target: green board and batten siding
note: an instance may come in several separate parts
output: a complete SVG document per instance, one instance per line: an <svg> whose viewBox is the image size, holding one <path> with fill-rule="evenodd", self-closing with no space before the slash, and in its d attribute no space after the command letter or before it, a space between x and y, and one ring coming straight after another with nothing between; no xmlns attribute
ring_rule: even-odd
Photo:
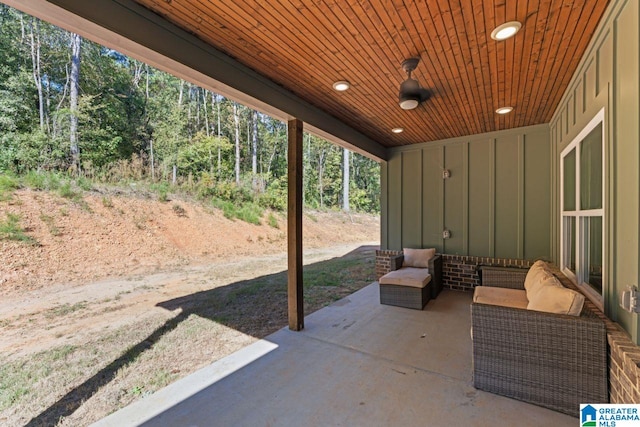
<svg viewBox="0 0 640 427"><path fill-rule="evenodd" d="M640 248L639 244L640 222L640 35L640 10L637 1L633 0L612 1L550 123L552 152L554 196L552 202L553 213L554 261L559 262L560 235L559 192L560 153L601 109L605 108L605 246L604 297L605 311L610 318L619 323L628 331L637 345L640 337L640 327L638 315L629 313L619 308L618 300L620 292L628 285L638 285L640 281Z"/></svg>
<svg viewBox="0 0 640 427"><path fill-rule="evenodd" d="M388 249L401 249L405 247L436 247L439 252L454 254L507 258L550 259L551 188L550 133L547 124L435 142L392 150L389 162L384 166L382 175L383 193L383 220L382 247ZM443 179L443 169L450 170L451 178ZM449 239L442 238L444 228L452 233Z"/></svg>

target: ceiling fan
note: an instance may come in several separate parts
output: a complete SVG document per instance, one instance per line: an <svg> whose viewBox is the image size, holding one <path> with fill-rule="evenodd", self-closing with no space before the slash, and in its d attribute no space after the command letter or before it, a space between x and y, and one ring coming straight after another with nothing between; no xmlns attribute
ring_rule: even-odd
<svg viewBox="0 0 640 427"><path fill-rule="evenodd" d="M416 57L412 58L408 58L402 62L402 67L409 77L400 85L399 98L399 104L402 109L408 110L416 108L421 103L428 99L430 95L429 91L421 87L417 80L411 77L411 73L417 66L420 60L419 58Z"/></svg>

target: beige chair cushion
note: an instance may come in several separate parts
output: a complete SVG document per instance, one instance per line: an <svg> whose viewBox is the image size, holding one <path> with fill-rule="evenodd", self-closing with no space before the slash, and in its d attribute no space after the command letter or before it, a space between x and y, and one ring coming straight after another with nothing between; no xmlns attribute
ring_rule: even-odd
<svg viewBox="0 0 640 427"><path fill-rule="evenodd" d="M379 282L380 284L405 286L419 288L424 288L431 280L431 276L428 271L428 269L422 268L403 267L401 269L389 272L380 278Z"/></svg>
<svg viewBox="0 0 640 427"><path fill-rule="evenodd" d="M421 249L416 249L404 248L403 251L404 256L403 267L428 268L429 266L429 260L434 257L436 252L435 248Z"/></svg>
<svg viewBox="0 0 640 427"><path fill-rule="evenodd" d="M529 303L527 308L531 310L560 314L579 316L582 310L584 304L585 298L582 294L573 290L563 287L554 276L545 280L538 285L534 292L529 293Z"/></svg>
<svg viewBox="0 0 640 427"><path fill-rule="evenodd" d="M526 309L529 302L527 299L525 290L485 286L477 286L474 291L473 302L485 304L505 306L515 308Z"/></svg>

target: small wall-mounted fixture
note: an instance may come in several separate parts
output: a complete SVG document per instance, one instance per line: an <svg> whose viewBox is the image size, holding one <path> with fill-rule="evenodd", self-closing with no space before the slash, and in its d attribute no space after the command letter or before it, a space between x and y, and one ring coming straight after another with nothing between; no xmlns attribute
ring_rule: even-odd
<svg viewBox="0 0 640 427"><path fill-rule="evenodd" d="M451 171L448 169L444 169L442 175L443 179L447 179L451 177Z"/></svg>
<svg viewBox="0 0 640 427"><path fill-rule="evenodd" d="M640 292L638 292L637 288L630 285L621 293L620 303L620 307L629 312L634 313L640 313Z"/></svg>
<svg viewBox="0 0 640 427"><path fill-rule="evenodd" d="M451 238L451 234L450 230L446 229L444 229L442 235L443 239L447 239Z"/></svg>

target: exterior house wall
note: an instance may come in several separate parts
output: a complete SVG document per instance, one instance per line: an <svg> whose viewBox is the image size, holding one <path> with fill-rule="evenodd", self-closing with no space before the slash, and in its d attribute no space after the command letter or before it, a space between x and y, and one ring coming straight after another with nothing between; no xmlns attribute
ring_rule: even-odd
<svg viewBox="0 0 640 427"><path fill-rule="evenodd" d="M640 73L640 10L637 0L613 0L550 123L552 152L554 197L553 202L554 221L552 226L554 259L559 262L560 220L559 171L560 153L601 109L605 108L605 233L604 308L608 317L607 321L609 350L610 402L615 403L640 403L640 332L638 315L626 312L617 305L620 292L628 285L638 285L640 281L640 248L639 244L640 224Z"/></svg>
<svg viewBox="0 0 640 427"><path fill-rule="evenodd" d="M551 259L552 252L550 235L551 217L551 169L549 125L538 125L429 143L391 150L390 160L382 165L382 222L381 249L400 250L405 247L435 247L438 252L453 255L513 259ZM443 229L449 230L451 238L443 239ZM450 170L450 178L443 179L444 169Z"/></svg>
<svg viewBox="0 0 640 427"><path fill-rule="evenodd" d="M603 293L605 313L625 329L637 345L640 336L639 316L620 309L618 302L620 293L629 285L638 285L640 281L640 248L638 240L640 229L640 152L639 135L640 98L639 85L640 41L639 28L640 22L638 1L618 0L611 3L550 123L553 171L553 185L554 195L552 205L554 219L552 229L554 262L559 263L560 233L560 153L601 109L605 109L605 211L604 268L605 288Z"/></svg>

